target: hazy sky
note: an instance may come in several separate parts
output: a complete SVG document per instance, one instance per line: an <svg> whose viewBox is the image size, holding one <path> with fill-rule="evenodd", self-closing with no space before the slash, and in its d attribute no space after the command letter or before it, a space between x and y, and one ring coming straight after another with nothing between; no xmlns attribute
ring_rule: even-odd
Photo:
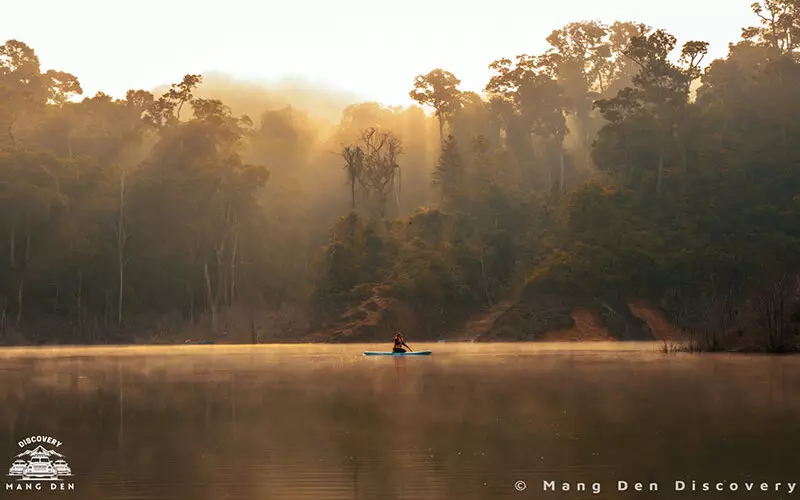
<svg viewBox="0 0 800 500"><path fill-rule="evenodd" d="M19 39L35 48L45 69L61 69L79 76L87 95L100 90L119 97L129 88L149 88L179 80L184 74L220 71L245 79L274 80L293 75L341 90L354 91L364 99L406 105L414 76L439 66L453 72L463 81L462 88L480 91L491 74L486 65L499 58L543 51L546 47L545 37L554 29L574 20L630 20L669 30L682 43L690 39L708 40L712 57L725 56L728 43L739 39L742 27L756 23L747 0L672 0L666 3L644 0L269 0L138 0L133 3L103 0L20 0L5 2L0 30L1 39Z"/></svg>

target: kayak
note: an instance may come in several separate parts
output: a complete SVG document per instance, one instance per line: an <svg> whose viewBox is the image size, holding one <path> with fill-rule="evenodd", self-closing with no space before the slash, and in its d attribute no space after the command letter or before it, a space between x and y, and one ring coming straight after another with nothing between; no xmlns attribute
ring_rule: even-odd
<svg viewBox="0 0 800 500"><path fill-rule="evenodd" d="M433 351L427 350L429 351L419 351L398 353L392 352L382 352L370 351L364 352L365 355L370 356L420 356L431 355Z"/></svg>
<svg viewBox="0 0 800 500"><path fill-rule="evenodd" d="M203 345L214 344L217 342L213 340L208 340L204 341L202 340L200 341L187 341L183 342L186 344L193 345Z"/></svg>

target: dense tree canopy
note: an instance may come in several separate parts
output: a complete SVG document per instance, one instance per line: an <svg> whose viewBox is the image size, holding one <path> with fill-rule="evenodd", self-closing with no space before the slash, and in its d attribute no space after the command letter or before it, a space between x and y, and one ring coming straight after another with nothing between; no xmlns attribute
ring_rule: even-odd
<svg viewBox="0 0 800 500"><path fill-rule="evenodd" d="M482 94L462 90L457 75L437 68L409 82L411 98L434 112L364 103L348 106L339 123L322 126L301 109L270 107L239 117L219 98L202 94L203 76L189 74L160 93L133 89L121 100L101 93L81 100L80 80L67 72L42 69L33 48L13 39L0 46L0 323L0 332L48 317L77 340L107 340L148 318L172 313L187 322L206 321L217 331L221 312L240 303L310 302L323 323L353 316L353 307L370 301L376 311L387 297L409 306L431 336L454 326L477 308L493 305L521 289L616 299L644 298L660 306L674 322L693 330L720 311L739 309L758 319L770 349L785 348L800 264L797 254L800 220L800 66L797 55L800 17L795 1L767 0L753 4L755 22L724 58L706 64L707 42L677 39L666 31L631 22L573 22L550 33L546 52L498 59ZM726 335L731 321L713 327Z"/></svg>

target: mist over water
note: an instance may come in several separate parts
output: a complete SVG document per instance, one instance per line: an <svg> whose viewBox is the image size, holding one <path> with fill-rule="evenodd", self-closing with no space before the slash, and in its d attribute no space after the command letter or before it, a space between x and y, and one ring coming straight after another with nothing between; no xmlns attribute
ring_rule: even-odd
<svg viewBox="0 0 800 500"><path fill-rule="evenodd" d="M631 494L644 498L674 498L673 481L795 481L794 444L800 436L795 424L800 414L800 398L793 389L800 380L800 361L794 358L662 355L652 343L618 345L605 344L481 345L416 345L415 349L434 348L434 354L428 359L364 358L361 352L386 346L193 346L165 348L13 349L3 350L3 381L0 385L0 446L11 462L19 440L32 434L56 437L73 471L77 497L89 499L141 498L217 499L221 498L360 499L620 498ZM588 482L588 492L542 492L542 481ZM659 483L660 492L617 493L616 481ZM5 492L9 498L28 498L31 492ZM526 481L527 491L516 492L514 482ZM595 481L602 486L599 495L590 491Z"/></svg>

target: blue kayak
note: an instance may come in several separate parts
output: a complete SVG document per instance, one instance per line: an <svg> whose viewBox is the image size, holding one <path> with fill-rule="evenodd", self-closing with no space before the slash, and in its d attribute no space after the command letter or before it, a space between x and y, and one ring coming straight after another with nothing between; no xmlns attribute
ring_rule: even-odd
<svg viewBox="0 0 800 500"><path fill-rule="evenodd" d="M386 352L382 352L370 351L364 352L365 355L370 356L420 356L431 355L433 351L427 350L429 351L402 352L404 353Z"/></svg>

